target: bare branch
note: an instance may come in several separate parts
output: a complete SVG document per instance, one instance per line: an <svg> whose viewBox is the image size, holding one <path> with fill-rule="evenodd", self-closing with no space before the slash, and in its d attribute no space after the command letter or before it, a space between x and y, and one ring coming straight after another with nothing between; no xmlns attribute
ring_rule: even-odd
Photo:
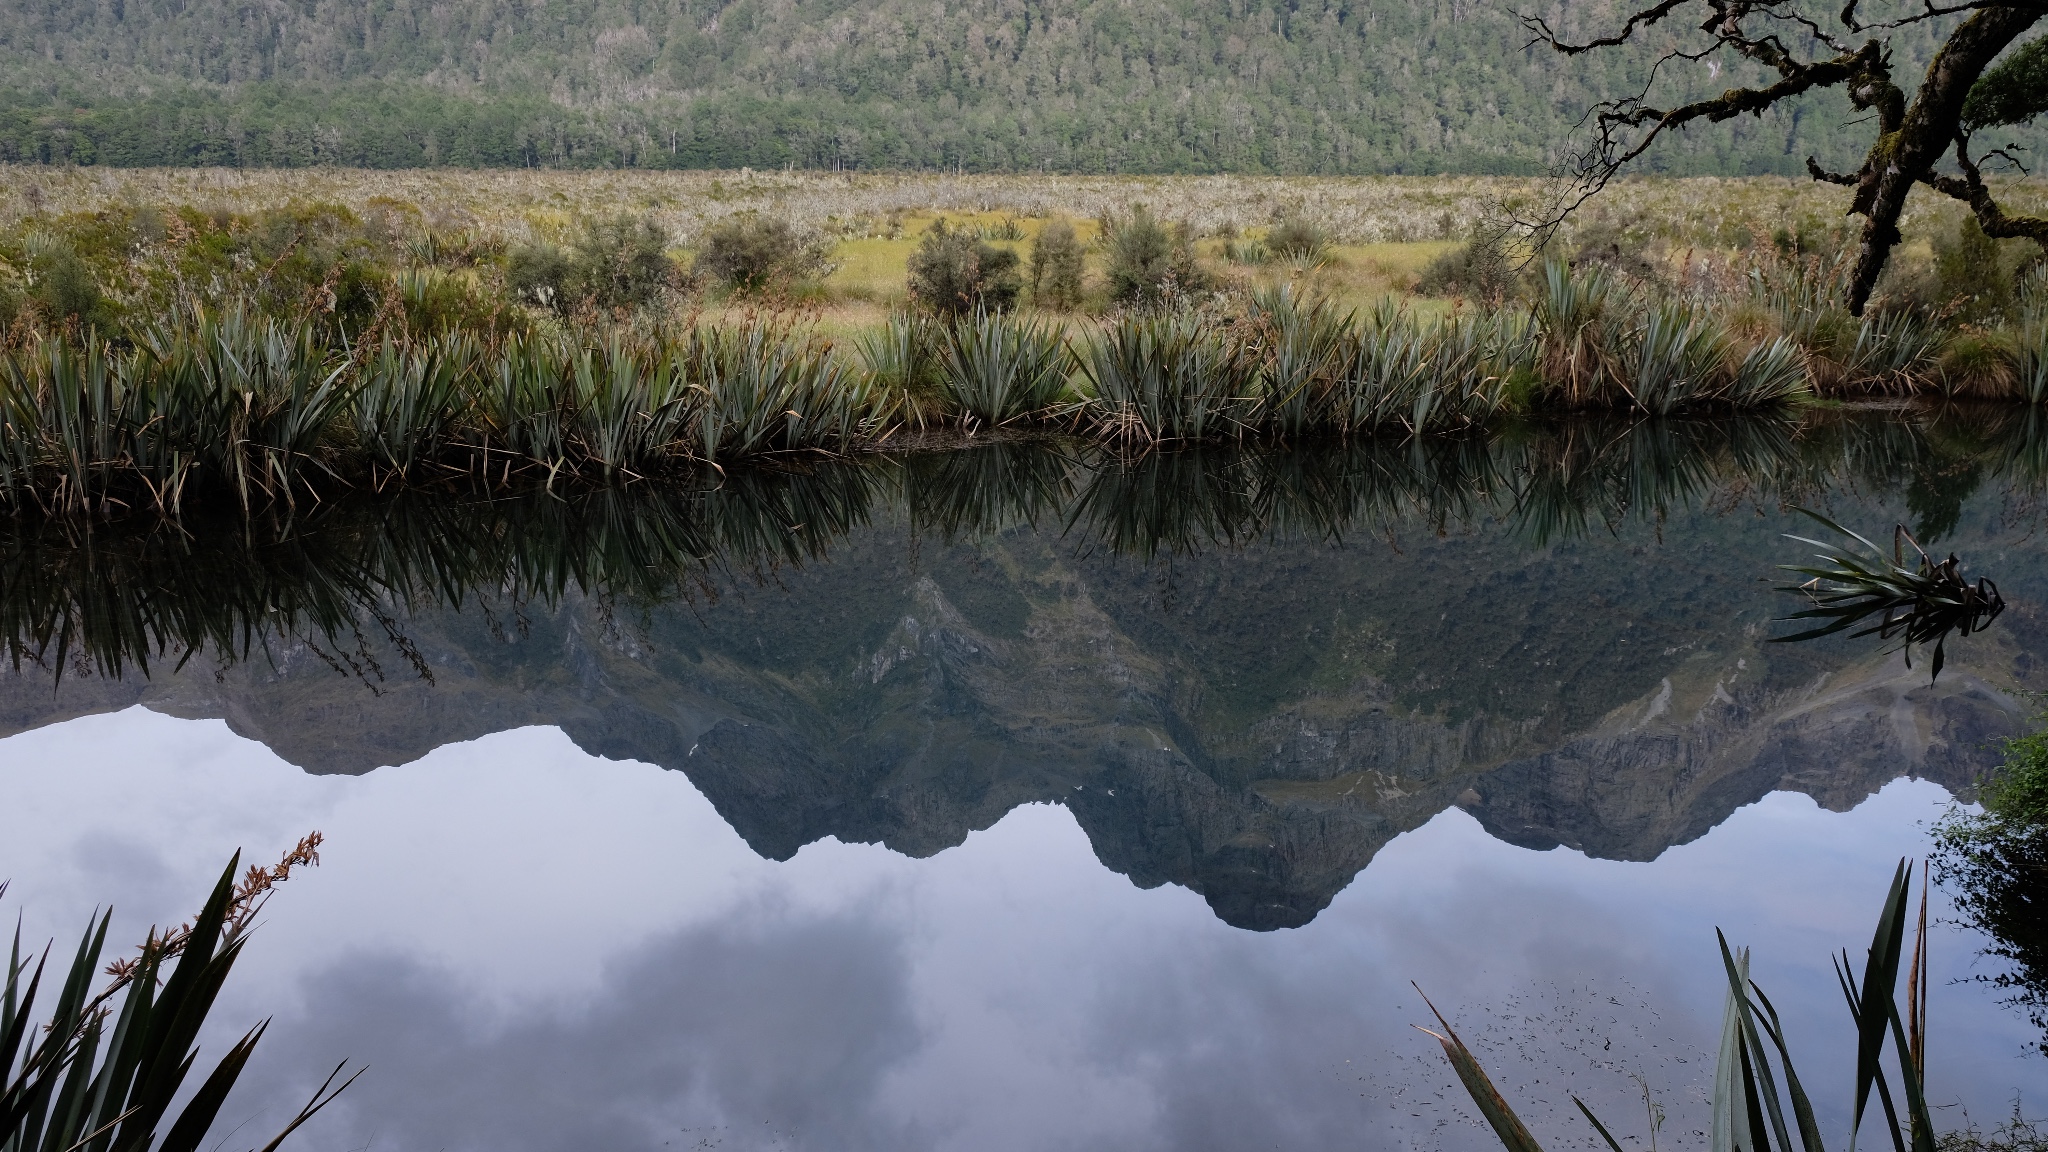
<svg viewBox="0 0 2048 1152"><path fill-rule="evenodd" d="M1645 106L1602 113L1598 120L1601 135L1597 165L1611 170L1639 156L1662 132L1702 119L1714 124L1746 113L1758 114L1777 103L1813 89L1840 85L1862 74L1863 52L1799 67L1794 74L1766 87L1730 89L1718 96L1663 111ZM1616 132L1639 127L1652 123L1649 132L1617 154Z"/></svg>
<svg viewBox="0 0 2048 1152"><path fill-rule="evenodd" d="M1576 55L1599 48L1619 46L1627 43L1636 30L1654 25L1691 0L1661 0L1655 6L1635 13L1630 16L1619 33L1580 44L1569 44L1558 39L1544 20L1539 17L1517 14L1524 27L1536 36L1529 43L1544 42L1554 49L1567 55Z"/></svg>
<svg viewBox="0 0 2048 1152"><path fill-rule="evenodd" d="M1856 31L1887 31L1948 16L1990 9L2012 9L2048 14L2048 5L2038 0L1972 0L1972 2L1943 7L1926 3L1923 11L1893 20L1864 25L1853 25Z"/></svg>
<svg viewBox="0 0 2048 1152"><path fill-rule="evenodd" d="M1769 18L1786 21L1800 26L1815 39L1837 53L1847 53L1856 50L1848 44L1835 38L1816 21L1796 11L1780 11L1776 3L1759 6L1758 11Z"/></svg>

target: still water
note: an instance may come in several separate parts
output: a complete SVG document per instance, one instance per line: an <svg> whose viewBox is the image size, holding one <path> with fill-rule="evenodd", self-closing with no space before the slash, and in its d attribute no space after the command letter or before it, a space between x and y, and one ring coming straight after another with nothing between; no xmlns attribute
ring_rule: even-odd
<svg viewBox="0 0 2048 1152"><path fill-rule="evenodd" d="M1189 451L1123 462L1021 444L732 477L719 487L487 503L425 493L260 525L18 529L0 544L0 633L22 656L0 681L0 864L30 938L67 937L110 900L118 939L186 917L231 851L268 860L317 827L325 859L273 899L220 1010L211 1052L263 1016L275 1023L224 1116L258 1144L344 1056L371 1070L292 1144L306 1149L805 1148L1491 1148L1432 1040L1414 980L1452 1017L1550 1148L1590 1145L1565 1093L1582 1095L1634 1144L1648 1148L1645 1089L1666 1116L1659 1146L1699 1145L1723 991L1713 928L1750 947L1836 1142L1846 1132L1851 1034L1827 957L1864 948L1892 868L1987 767L2048 679L2048 542L2041 430L2005 417L1864 412L1783 424L1522 428L1494 440L1258 454ZM1990 632L1953 642L1939 682L1873 640L1783 646L1778 565L1805 558L1794 501L1875 535L1900 522L1999 582L2010 607ZM2048 1079L2039 1031L1972 976L1998 971L1971 928L1935 930L1930 1089L1945 1124L2042 1110Z"/></svg>

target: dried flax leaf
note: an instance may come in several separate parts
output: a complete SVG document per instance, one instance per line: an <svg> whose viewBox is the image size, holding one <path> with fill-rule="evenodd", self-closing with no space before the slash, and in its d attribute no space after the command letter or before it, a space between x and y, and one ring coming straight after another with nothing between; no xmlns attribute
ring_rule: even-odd
<svg viewBox="0 0 2048 1152"><path fill-rule="evenodd" d="M1438 1039L1463 1085L1508 1152L1543 1152L1540 1145L1494 1086L1476 1059L1444 1018L1417 986L1417 990L1443 1029L1442 1034L1417 1025L1422 1031Z"/></svg>

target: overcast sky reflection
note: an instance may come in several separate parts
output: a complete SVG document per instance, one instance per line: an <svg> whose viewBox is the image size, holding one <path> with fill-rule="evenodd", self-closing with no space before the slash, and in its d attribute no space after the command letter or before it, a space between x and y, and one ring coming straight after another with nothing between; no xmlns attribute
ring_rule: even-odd
<svg viewBox="0 0 2048 1152"><path fill-rule="evenodd" d="M1408 981L1415 978L1481 1048L1509 1096L1540 1119L1539 1134L1584 1144L1582 1126L1555 1109L1578 1091L1628 1134L1643 1129L1631 1071L1647 1077L1670 1115L1667 1137L1704 1126L1701 1099L1720 1002L1713 926L1757 948L1756 975L1783 1009L1826 1125L1843 1126L1847 1019L1826 958L1842 946L1861 954L1893 862L1918 851L1947 797L1933 785L1900 780L1846 815L1777 793L1648 865L1508 847L1455 809L1393 842L1311 925L1257 934L1225 926L1196 894L1170 886L1143 892L1102 866L1065 809L1032 804L926 861L827 839L778 864L755 856L681 774L586 756L555 728L508 731L360 777L310 777L215 721L179 721L134 708L0 739L0 866L33 940L72 937L97 901L114 901L117 940L186 917L233 849L265 861L313 827L327 833L323 866L292 880L272 904L217 1017L223 1036L269 1014L277 1019L228 1115L253 1145L343 1056L371 1071L293 1145L303 1149L815 1148L972 1149L1485 1148L1433 1043L1408 1026L1427 1017ZM1933 1098L1989 1120L2048 1081L2025 1024L1970 984L1974 939L1947 929L1935 938Z"/></svg>

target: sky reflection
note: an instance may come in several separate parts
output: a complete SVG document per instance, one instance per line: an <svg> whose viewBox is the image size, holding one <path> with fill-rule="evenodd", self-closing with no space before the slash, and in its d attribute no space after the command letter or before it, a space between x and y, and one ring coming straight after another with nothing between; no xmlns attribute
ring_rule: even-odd
<svg viewBox="0 0 2048 1152"><path fill-rule="evenodd" d="M277 1020L227 1118L252 1143L344 1055L372 1070L294 1144L303 1149L804 1148L1486 1148L1432 1042L1408 1026L1427 1017L1408 982L1416 978L1461 1027L1554 1148L1586 1144L1583 1128L1556 1110L1576 1090L1627 1134L1644 1128L1629 1072L1642 1073L1670 1114L1667 1139L1705 1126L1700 1100L1720 1004L1712 926L1757 947L1757 976L1784 1011L1826 1126L1843 1129L1848 1021L1826 961L1831 949L1862 951L1892 862L1918 850L1947 797L1934 785L1899 780L1845 815L1779 792L1647 865L1512 848L1454 808L1393 841L1312 924L1259 934L1224 925L1198 895L1171 885L1144 891L1104 867L1065 808L1030 804L927 860L827 838L778 863L757 857L681 773L589 756L551 727L503 732L356 778L308 776L216 720L187 722L132 708L0 739L0 865L33 939L69 940L97 900L114 900L117 940L186 916L234 848L266 860L315 827L328 835L322 868L296 876L271 905L221 1008L208 1051L268 1012ZM1989 1120L2045 1082L2027 1024L1967 984L1976 938L1945 928L1934 939L1933 1099Z"/></svg>

